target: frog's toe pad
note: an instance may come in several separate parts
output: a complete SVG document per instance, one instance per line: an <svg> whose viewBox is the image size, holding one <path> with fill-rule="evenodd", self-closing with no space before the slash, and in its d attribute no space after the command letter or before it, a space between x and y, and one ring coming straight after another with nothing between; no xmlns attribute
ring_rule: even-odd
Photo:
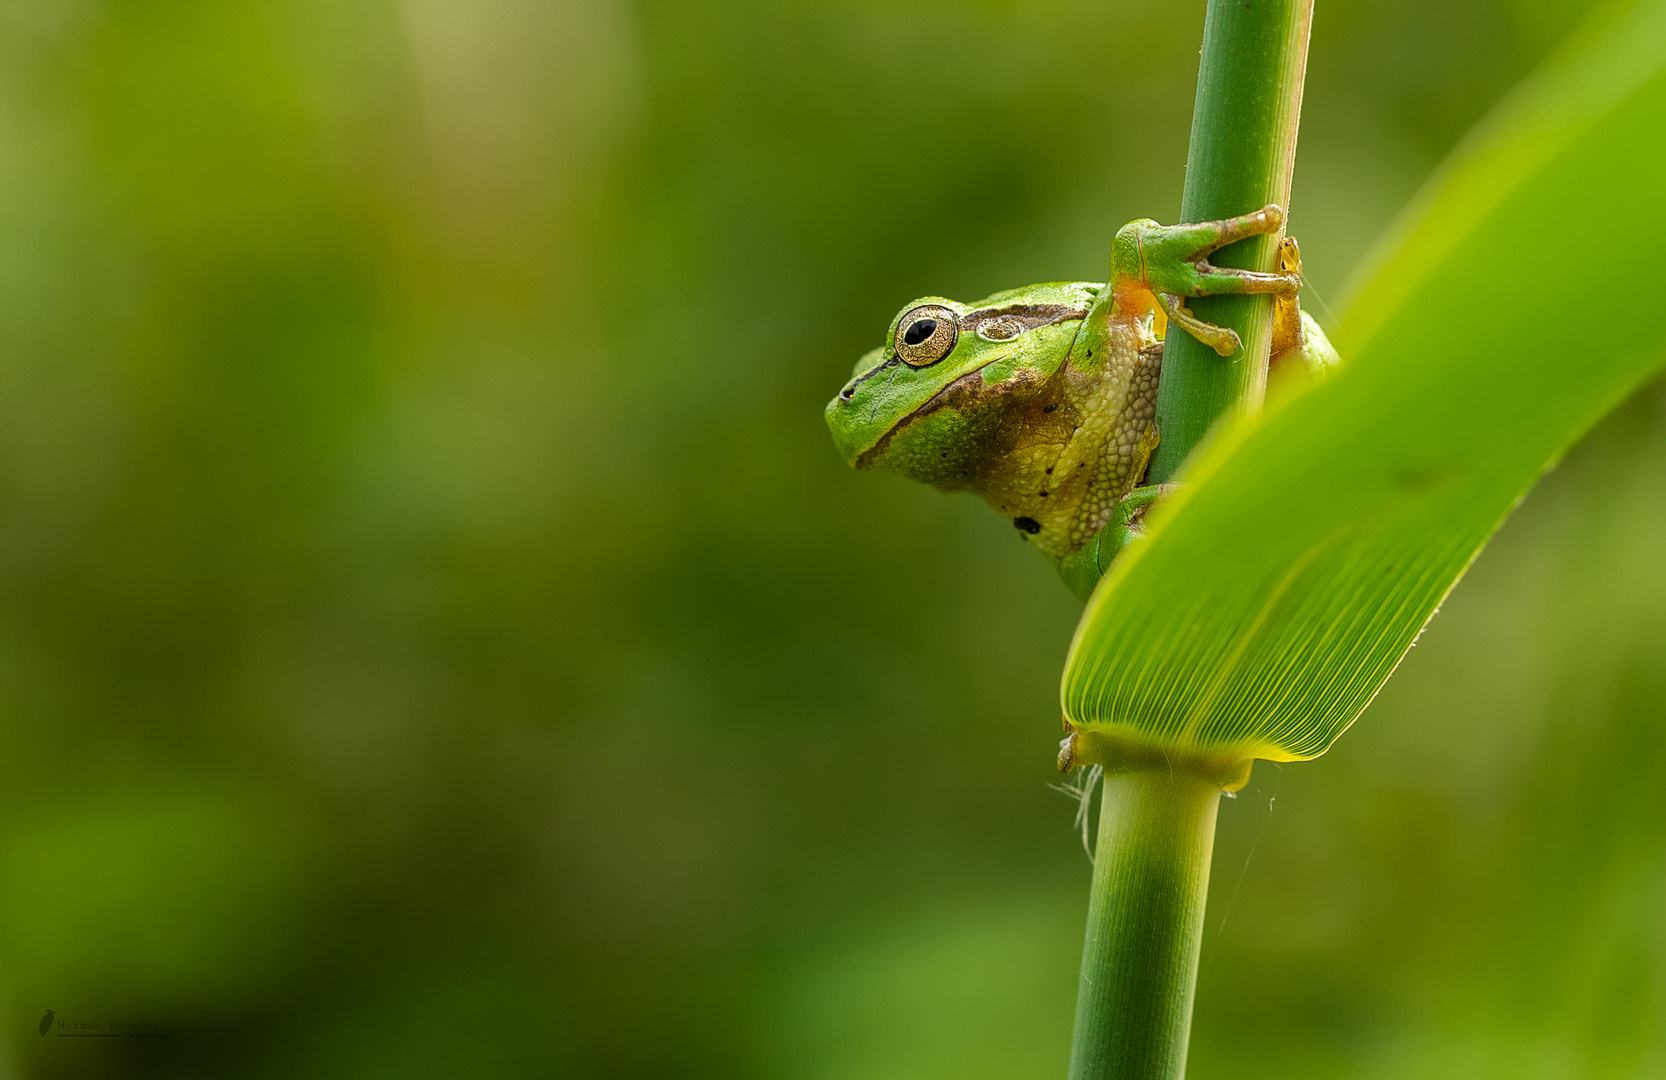
<svg viewBox="0 0 1666 1080"><path fill-rule="evenodd" d="M1223 357L1230 357L1242 348L1241 339L1235 331L1199 319L1185 306L1182 297L1159 293L1159 301L1167 318Z"/></svg>

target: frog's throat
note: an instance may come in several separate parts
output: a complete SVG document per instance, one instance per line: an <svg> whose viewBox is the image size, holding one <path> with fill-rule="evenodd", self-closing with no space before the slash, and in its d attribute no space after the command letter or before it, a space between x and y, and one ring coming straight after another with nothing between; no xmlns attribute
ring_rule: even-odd
<svg viewBox="0 0 1666 1080"><path fill-rule="evenodd" d="M916 420L930 414L942 405L948 397L962 389L964 384L975 377L981 379L983 370L993 364L1010 357L1011 353L1003 353L995 356L947 384L920 405L901 418L883 433L875 443L856 458L854 468L861 470L869 468L874 460L886 450L894 436Z"/></svg>

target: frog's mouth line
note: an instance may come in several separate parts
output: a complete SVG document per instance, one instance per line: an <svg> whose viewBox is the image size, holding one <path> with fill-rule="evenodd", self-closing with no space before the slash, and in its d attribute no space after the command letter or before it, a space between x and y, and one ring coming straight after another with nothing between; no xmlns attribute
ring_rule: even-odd
<svg viewBox="0 0 1666 1080"><path fill-rule="evenodd" d="M916 420L934 411L945 403L944 399L953 394L964 392L962 385L975 376L981 379L981 373L988 366L1009 358L1010 354L1000 354L958 377L894 424L868 449L862 452L853 463L856 469L867 469L874 458L885 450L894 436ZM875 373L887 365L883 364L874 369ZM894 357L888 363L897 362Z"/></svg>

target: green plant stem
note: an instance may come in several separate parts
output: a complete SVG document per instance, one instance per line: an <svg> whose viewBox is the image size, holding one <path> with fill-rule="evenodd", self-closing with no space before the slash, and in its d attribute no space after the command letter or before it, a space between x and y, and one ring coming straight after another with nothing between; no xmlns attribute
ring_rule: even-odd
<svg viewBox="0 0 1666 1080"><path fill-rule="evenodd" d="M1070 1067L1070 1080L1181 1080L1184 1071L1221 780L1204 770L1147 762L1138 768L1107 769ZM1182 210L1183 221L1213 220L1249 212L1271 202L1288 209L1313 0L1208 0ZM1223 413L1259 411L1264 396L1274 303L1269 296L1224 296L1191 301L1196 316L1235 329L1244 344L1233 357L1222 358L1187 333L1171 331L1167 337L1156 412L1161 439L1148 474L1148 484L1168 481ZM1273 271L1279 237L1263 235L1222 249L1211 258L1220 266Z"/></svg>
<svg viewBox="0 0 1666 1080"><path fill-rule="evenodd" d="M1105 774L1096 860L1081 973L1069 1080L1178 1080L1183 1077L1220 788L1213 779L1160 767Z"/></svg>
<svg viewBox="0 0 1666 1080"><path fill-rule="evenodd" d="M1288 210L1313 0L1208 0L1181 215L1188 222L1221 219L1275 203ZM1223 358L1187 334L1171 332L1167 337L1156 417L1161 439L1148 474L1148 484L1169 481L1219 417L1231 410L1258 412L1264 396L1273 307L1269 296L1200 297L1189 305L1199 318L1236 329L1244 345L1233 357ZM1265 271L1274 269L1278 236L1258 236L1223 248L1211 258L1217 265Z"/></svg>

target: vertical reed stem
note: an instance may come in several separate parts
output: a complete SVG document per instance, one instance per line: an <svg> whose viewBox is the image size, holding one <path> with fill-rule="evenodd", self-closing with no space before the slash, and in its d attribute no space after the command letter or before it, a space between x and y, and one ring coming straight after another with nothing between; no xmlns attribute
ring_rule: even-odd
<svg viewBox="0 0 1666 1080"><path fill-rule="evenodd" d="M1156 767L1105 775L1096 861L1082 964L1069 1080L1180 1080L1184 1071L1220 788L1217 782L1189 772Z"/></svg>
<svg viewBox="0 0 1666 1080"><path fill-rule="evenodd" d="M1184 1073L1220 784L1195 772L1158 766L1106 774L1069 1080L1181 1080ZM1272 202L1288 210L1313 0L1208 0L1182 210L1184 221L1212 220L1245 213ZM1264 396L1273 307L1268 296L1225 296L1193 300L1191 307L1200 318L1236 329L1244 344L1236 355L1224 359L1186 333L1171 330L1166 339L1156 418L1161 439L1146 482L1169 481L1216 421L1229 411L1258 412ZM1279 237L1266 235L1231 245L1212 256L1219 265L1272 271Z"/></svg>
<svg viewBox="0 0 1666 1080"><path fill-rule="evenodd" d="M1208 0L1181 215L1184 222L1212 220L1249 212L1274 202L1288 211L1313 0ZM1226 359L1183 332L1167 336L1157 410L1160 439L1146 482L1168 482L1218 418L1230 411L1257 412L1264 396L1273 307L1270 296L1199 297L1189 305L1201 319L1235 329L1244 343L1241 351ZM1278 236L1259 236L1225 247L1211 257L1218 265L1265 271L1274 269Z"/></svg>

